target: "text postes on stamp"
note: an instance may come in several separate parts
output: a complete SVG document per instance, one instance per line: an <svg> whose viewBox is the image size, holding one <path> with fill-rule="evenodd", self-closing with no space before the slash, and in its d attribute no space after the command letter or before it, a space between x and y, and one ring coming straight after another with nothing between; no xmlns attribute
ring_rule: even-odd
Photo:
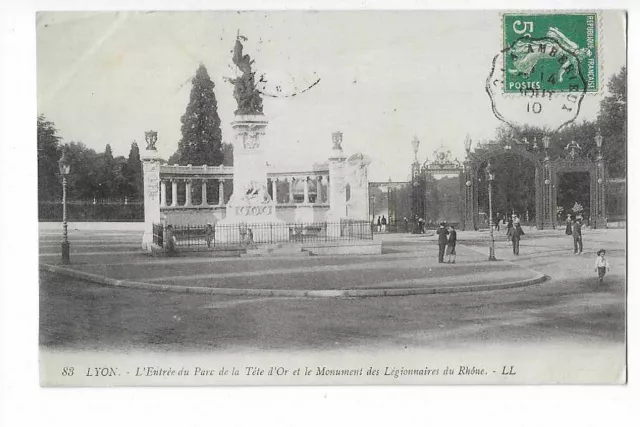
<svg viewBox="0 0 640 427"><path fill-rule="evenodd" d="M546 90L557 92L597 92L599 87L598 68L598 44L597 15L593 13L537 14L503 14L504 66L504 93L521 93L525 89ZM582 88L582 79L586 86Z"/></svg>

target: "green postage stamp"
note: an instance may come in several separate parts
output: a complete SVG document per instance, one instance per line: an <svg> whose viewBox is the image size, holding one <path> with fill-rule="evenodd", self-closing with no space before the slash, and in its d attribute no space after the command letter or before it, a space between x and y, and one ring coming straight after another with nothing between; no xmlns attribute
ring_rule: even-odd
<svg viewBox="0 0 640 427"><path fill-rule="evenodd" d="M504 92L509 93L523 93L528 90L554 92L597 92L599 87L598 68L598 30L596 13L529 14L523 13L505 13L503 18L504 62Z"/></svg>

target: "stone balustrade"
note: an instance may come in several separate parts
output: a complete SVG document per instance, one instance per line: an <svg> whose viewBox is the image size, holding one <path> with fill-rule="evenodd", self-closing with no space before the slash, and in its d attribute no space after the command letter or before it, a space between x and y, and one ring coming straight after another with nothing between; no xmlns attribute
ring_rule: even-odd
<svg viewBox="0 0 640 427"><path fill-rule="evenodd" d="M160 165L160 210L183 209L216 208L225 207L233 191L233 166L202 166ZM330 192L329 170L325 164L306 171L285 172L268 172L266 186L270 196L279 205L287 206L296 205L319 205L328 207Z"/></svg>

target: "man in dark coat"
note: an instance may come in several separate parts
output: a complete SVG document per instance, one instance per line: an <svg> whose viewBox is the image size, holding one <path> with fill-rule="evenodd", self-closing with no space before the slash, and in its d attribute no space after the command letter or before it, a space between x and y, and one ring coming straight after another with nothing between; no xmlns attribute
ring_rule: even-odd
<svg viewBox="0 0 640 427"><path fill-rule="evenodd" d="M513 255L519 255L519 243L521 237L524 233L518 222L518 224L508 229L507 236L512 242L513 250Z"/></svg>
<svg viewBox="0 0 640 427"><path fill-rule="evenodd" d="M581 254L583 250L583 245L581 231L582 223L580 217L573 222L572 227L572 234L574 245L574 254Z"/></svg>
<svg viewBox="0 0 640 427"><path fill-rule="evenodd" d="M445 227L445 223L441 222L439 227L436 232L438 235L439 254L438 259L438 263L444 263L444 258L445 252L448 241L448 232Z"/></svg>

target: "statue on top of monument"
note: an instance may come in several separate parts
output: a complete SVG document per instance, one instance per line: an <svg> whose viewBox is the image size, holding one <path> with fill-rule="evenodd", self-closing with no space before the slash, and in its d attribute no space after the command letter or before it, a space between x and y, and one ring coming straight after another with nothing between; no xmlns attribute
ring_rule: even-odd
<svg viewBox="0 0 640 427"><path fill-rule="evenodd" d="M251 67L254 62L248 54L243 55L243 47L241 40L246 41L247 37L241 36L238 31L233 54L233 62L243 74L234 79L230 78L228 79L234 86L234 98L236 99L238 108L235 112L236 115L255 115L263 113L263 109L262 100L255 84L255 75Z"/></svg>

